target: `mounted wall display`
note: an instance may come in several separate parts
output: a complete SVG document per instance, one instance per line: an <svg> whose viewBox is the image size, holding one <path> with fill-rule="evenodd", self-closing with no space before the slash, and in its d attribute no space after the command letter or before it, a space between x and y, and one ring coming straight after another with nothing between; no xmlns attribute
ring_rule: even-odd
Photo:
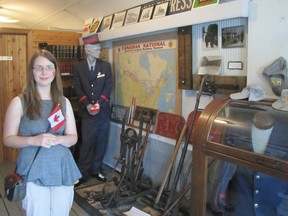
<svg viewBox="0 0 288 216"><path fill-rule="evenodd" d="M149 3L142 5L141 14L140 19L139 17L139 22L141 22L149 20L153 17L152 16L154 8L154 4L150 2L151 3Z"/></svg>
<svg viewBox="0 0 288 216"><path fill-rule="evenodd" d="M234 26L230 27L222 28L222 48L231 48L240 47L244 47L245 43L245 26L243 25L239 26Z"/></svg>
<svg viewBox="0 0 288 216"><path fill-rule="evenodd" d="M192 65L191 61L192 55L192 36L191 31L192 33L192 27L190 26L186 26L188 27L183 27L178 29L178 88L181 89L192 89Z"/></svg>
<svg viewBox="0 0 288 216"><path fill-rule="evenodd" d="M115 13L114 16L112 24L111 29L122 27L126 16L126 12L128 11L123 11L121 12Z"/></svg>
<svg viewBox="0 0 288 216"><path fill-rule="evenodd" d="M171 15L168 13L171 7L169 6L165 17L153 21L153 25L149 22L137 22L137 27L133 28L119 28L114 31L113 29L113 34L110 34L110 32L101 32L99 35L101 41L118 40L118 39L132 36L133 37L142 35L147 33L148 34L152 33L165 31L174 30L180 27L192 25L197 25L201 23L215 22L215 20L227 20L241 17L246 18L248 17L248 9L249 1L239 0L227 1L213 6L201 8L193 12L187 11ZM173 2L182 2L185 0L175 0L171 1L167 0L155 0L148 3L156 5L157 3L169 1L170 4L176 4Z"/></svg>
<svg viewBox="0 0 288 216"><path fill-rule="evenodd" d="M243 68L243 62L241 61L228 61L228 63L227 68L231 70L242 70Z"/></svg>
<svg viewBox="0 0 288 216"><path fill-rule="evenodd" d="M167 10L168 10L169 2L163 2L165 3L156 4L154 10L153 15L153 19L162 17L166 16Z"/></svg>
<svg viewBox="0 0 288 216"><path fill-rule="evenodd" d="M197 8L201 8L206 6L218 4L219 2L219 0L194 0L192 8L194 9Z"/></svg>
<svg viewBox="0 0 288 216"><path fill-rule="evenodd" d="M127 14L125 19L124 26L127 25L134 24L138 22L141 10L141 6L140 6L127 10Z"/></svg>
<svg viewBox="0 0 288 216"><path fill-rule="evenodd" d="M111 15L105 16L102 21L100 32L101 30L101 32L106 31L110 29L113 18L113 14Z"/></svg>
<svg viewBox="0 0 288 216"><path fill-rule="evenodd" d="M176 140L179 136L182 129L185 124L185 119L181 115L177 115L163 112L159 112L158 115L156 124L155 129L155 134L156 134Z"/></svg>
<svg viewBox="0 0 288 216"><path fill-rule="evenodd" d="M179 1L170 1L170 5L167 12L167 15L171 15L180 13L188 11L192 10L191 9L193 4L193 0L183 0Z"/></svg>
<svg viewBox="0 0 288 216"><path fill-rule="evenodd" d="M161 34L161 37L154 36L148 37L142 40L136 38L128 41L121 41L113 43L115 74L115 104L117 104L130 107L132 98L137 99L137 106L145 107L166 112L178 114L179 109L175 104L182 104L178 102L179 98L179 92L176 87L178 67L177 66L177 39L163 34ZM174 32L173 37L177 35Z"/></svg>
<svg viewBox="0 0 288 216"><path fill-rule="evenodd" d="M91 18L85 21L83 30L82 35L83 38L87 37L91 35L96 34L101 24L101 22L103 18L104 17L99 17L97 18Z"/></svg>
<svg viewBox="0 0 288 216"><path fill-rule="evenodd" d="M123 123L123 119L126 125L128 123L129 107L119 105L115 104L114 103L111 107L111 121L118 123Z"/></svg>
<svg viewBox="0 0 288 216"><path fill-rule="evenodd" d="M221 66L222 60L222 56L203 56L201 60L200 66L199 67L198 74L205 75L205 74L214 75L219 75L220 73Z"/></svg>
<svg viewBox="0 0 288 216"><path fill-rule="evenodd" d="M211 24L203 25L202 30L202 46L203 50L211 50L218 49L219 45L218 44L218 24L214 23Z"/></svg>
<svg viewBox="0 0 288 216"><path fill-rule="evenodd" d="M193 49L192 68L193 74L198 74L200 67L203 67L206 60L210 61L209 63L210 67L214 65L211 60L219 59L222 58L220 68L217 68L217 73L209 73L214 75L223 76L242 76L246 77L247 73L247 40L245 40L248 36L247 18L236 18L234 19L224 20L213 22L195 25L192 26L192 45ZM241 62L241 64L231 64L234 62ZM208 69L207 67L204 69Z"/></svg>

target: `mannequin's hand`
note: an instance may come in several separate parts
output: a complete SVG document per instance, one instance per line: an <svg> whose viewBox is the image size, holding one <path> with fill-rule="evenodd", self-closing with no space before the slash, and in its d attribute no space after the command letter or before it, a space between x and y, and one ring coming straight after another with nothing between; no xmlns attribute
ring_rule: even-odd
<svg viewBox="0 0 288 216"><path fill-rule="evenodd" d="M91 115L95 115L99 113L100 111L100 106L98 102L98 101L91 107L90 112Z"/></svg>
<svg viewBox="0 0 288 216"><path fill-rule="evenodd" d="M88 113L91 115L91 109L93 105L92 104L88 104L86 107Z"/></svg>

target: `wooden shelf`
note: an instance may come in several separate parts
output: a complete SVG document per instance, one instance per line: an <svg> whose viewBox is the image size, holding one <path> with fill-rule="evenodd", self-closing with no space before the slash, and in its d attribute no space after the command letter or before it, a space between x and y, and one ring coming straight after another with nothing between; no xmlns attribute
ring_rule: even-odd
<svg viewBox="0 0 288 216"><path fill-rule="evenodd" d="M230 19L240 17L248 17L248 0L233 0L235 1L230 1L216 5L213 5L202 8L193 9L193 10L152 20L141 22L139 23L121 27L107 31L98 33L100 40L101 41L116 40L121 38L143 34L150 33L172 29L180 27L221 20Z"/></svg>

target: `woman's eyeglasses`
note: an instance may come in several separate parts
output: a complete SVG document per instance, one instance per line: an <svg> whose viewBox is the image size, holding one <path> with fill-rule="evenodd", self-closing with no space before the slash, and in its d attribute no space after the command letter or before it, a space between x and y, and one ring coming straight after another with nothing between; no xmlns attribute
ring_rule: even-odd
<svg viewBox="0 0 288 216"><path fill-rule="evenodd" d="M46 71L50 72L55 70L55 69L54 65L48 65L44 66L40 65L37 65L33 67L33 70L37 72L41 72L45 70Z"/></svg>

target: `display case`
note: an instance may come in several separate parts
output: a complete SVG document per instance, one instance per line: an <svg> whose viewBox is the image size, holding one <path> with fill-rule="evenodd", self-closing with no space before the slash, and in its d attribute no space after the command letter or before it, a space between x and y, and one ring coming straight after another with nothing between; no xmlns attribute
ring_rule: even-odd
<svg viewBox="0 0 288 216"><path fill-rule="evenodd" d="M192 159L193 165L191 181L191 216L216 215L233 215L237 216L250 215L288 215L288 162L288 113L284 111L280 111L271 107L273 101L250 102L246 100L232 100L226 97L213 100L203 111L200 116L195 129L196 141L193 146ZM208 211L209 205L223 205L221 210L221 206L213 212L213 208ZM231 202L231 207L226 203ZM232 201L235 198L237 202ZM239 192L238 196L235 195Z"/></svg>

